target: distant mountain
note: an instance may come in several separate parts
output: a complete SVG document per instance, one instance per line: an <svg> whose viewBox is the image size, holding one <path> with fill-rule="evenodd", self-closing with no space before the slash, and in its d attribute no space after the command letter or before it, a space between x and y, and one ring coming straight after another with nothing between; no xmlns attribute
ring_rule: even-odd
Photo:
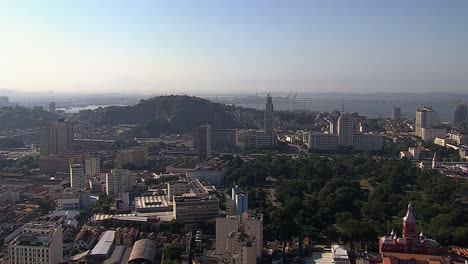
<svg viewBox="0 0 468 264"><path fill-rule="evenodd" d="M4 107L0 108L0 129L4 129L31 128L37 127L44 123L53 122L51 121L57 120L58 116L54 114L37 107L38 108L27 108L19 106L15 106L13 107Z"/></svg>
<svg viewBox="0 0 468 264"><path fill-rule="evenodd" d="M133 106L112 106L95 110L81 111L79 118L84 121L90 121L96 125L140 124L147 131L151 134L164 133L179 133L190 132L194 128L203 124L209 124L214 128L249 128L259 126L255 120L262 116L262 112L257 110L241 108L229 105L214 103L208 100L196 97L170 95L172 96L160 96L145 100L141 100L140 103ZM240 113L244 114L244 119Z"/></svg>

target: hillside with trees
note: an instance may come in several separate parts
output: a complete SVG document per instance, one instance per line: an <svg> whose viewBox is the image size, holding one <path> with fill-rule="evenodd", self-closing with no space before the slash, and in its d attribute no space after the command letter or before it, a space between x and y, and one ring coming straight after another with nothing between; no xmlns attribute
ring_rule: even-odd
<svg viewBox="0 0 468 264"><path fill-rule="evenodd" d="M24 129L37 127L44 123L48 123L53 121L57 119L57 115L44 110L40 107L31 108L27 108L19 106L12 107L4 107L0 108L0 129Z"/></svg>
<svg viewBox="0 0 468 264"><path fill-rule="evenodd" d="M401 236L402 222L409 200L414 205L418 229L444 245L468 246L468 181L446 177L433 170L422 171L412 166L411 162L405 159L401 160L375 159L359 155L334 158L320 157L305 157L299 158L263 156L247 162L235 157L229 161L228 183L237 184L249 192L250 207L264 213L267 235L273 238L287 239L291 237L309 236L318 242L349 241L365 241L376 246L378 237L387 234L394 228Z"/></svg>
<svg viewBox="0 0 468 264"><path fill-rule="evenodd" d="M251 128L259 126L255 121L258 117L263 115L261 111L250 109L242 109L234 106L215 103L208 100L196 97L184 96L169 96L160 96L145 100L141 100L139 104L132 106L126 106L122 107L116 106L85 111L80 112L80 119L93 121L95 125L141 124L140 129L144 129L151 134L166 133L180 133L191 132L193 128L203 124L209 124L214 128ZM244 112L245 118L240 117L238 112Z"/></svg>

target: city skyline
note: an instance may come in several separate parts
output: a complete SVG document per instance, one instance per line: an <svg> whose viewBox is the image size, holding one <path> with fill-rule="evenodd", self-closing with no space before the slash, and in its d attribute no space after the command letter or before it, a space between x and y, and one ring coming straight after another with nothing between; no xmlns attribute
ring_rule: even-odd
<svg viewBox="0 0 468 264"><path fill-rule="evenodd" d="M331 2L327 1L257 1L253 2L204 1L200 2L184 1L169 2L157 1L139 1L130 3L123 1L51 1L47 5L33 1L11 2L0 3L0 54L3 58L0 62L0 88L17 91L71 93L126 93L159 94L184 93L189 94L239 92L275 93L289 91L304 93L337 92L464 92L468 83L468 53L464 50L468 43L466 31L468 3L461 1L394 1L390 2L376 1Z"/></svg>

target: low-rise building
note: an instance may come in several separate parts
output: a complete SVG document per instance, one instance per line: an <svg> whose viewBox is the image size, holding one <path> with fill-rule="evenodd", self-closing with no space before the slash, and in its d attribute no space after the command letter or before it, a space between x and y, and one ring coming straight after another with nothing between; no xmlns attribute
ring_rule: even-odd
<svg viewBox="0 0 468 264"><path fill-rule="evenodd" d="M76 236L73 242L73 248L79 251L80 252L84 251L89 250L91 246L92 246L97 238L97 232L89 229L82 229Z"/></svg>
<svg viewBox="0 0 468 264"><path fill-rule="evenodd" d="M183 196L175 196L173 204L173 214L176 220L177 221L183 223L194 223L203 221L215 218L219 215L219 200L215 197L207 196L209 197L201 197L194 195L185 195Z"/></svg>
<svg viewBox="0 0 468 264"><path fill-rule="evenodd" d="M121 168L125 165L129 164L135 166L136 168L140 168L145 166L148 165L148 148L145 146L138 146L140 147L135 147L130 149L124 150L122 150L116 153L115 164L116 168Z"/></svg>
<svg viewBox="0 0 468 264"><path fill-rule="evenodd" d="M446 128L438 127L432 127L424 128L425 127L421 128L421 138L425 141L433 141L436 137L445 138L447 133L447 132Z"/></svg>
<svg viewBox="0 0 468 264"><path fill-rule="evenodd" d="M72 152L70 153L63 153L55 155L44 156L39 158L39 167L41 172L45 173L68 172L70 168L70 165L77 164L84 164L85 160L89 158L89 152Z"/></svg>

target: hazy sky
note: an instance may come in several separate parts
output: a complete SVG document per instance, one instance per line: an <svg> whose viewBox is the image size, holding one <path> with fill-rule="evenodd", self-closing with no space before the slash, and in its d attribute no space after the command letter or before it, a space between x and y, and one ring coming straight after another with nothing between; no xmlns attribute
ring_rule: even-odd
<svg viewBox="0 0 468 264"><path fill-rule="evenodd" d="M303 0L248 0L212 0L162 1L74 0L40 1L0 0L0 88L29 91L84 92L187 93L192 94L238 92L379 92L468 91L468 0Z"/></svg>

